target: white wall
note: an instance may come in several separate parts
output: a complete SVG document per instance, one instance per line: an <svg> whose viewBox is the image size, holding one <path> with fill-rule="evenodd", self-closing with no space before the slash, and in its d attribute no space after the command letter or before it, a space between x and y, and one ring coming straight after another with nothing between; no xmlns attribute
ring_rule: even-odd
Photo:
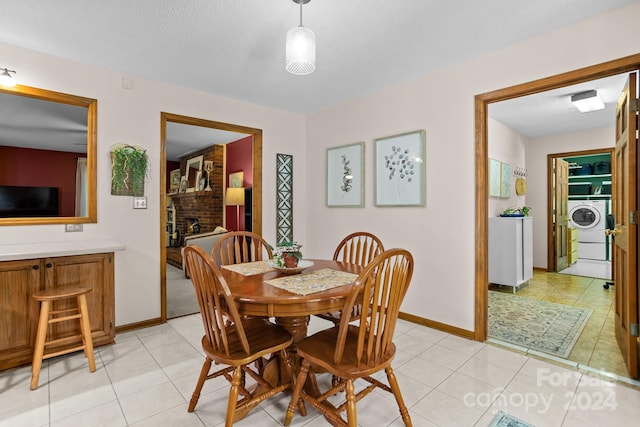
<svg viewBox="0 0 640 427"><path fill-rule="evenodd" d="M640 13L640 5L636 4L584 22L425 76L417 80L397 85L368 96L309 116L307 123L307 206L305 256L329 256L342 236L354 230L368 230L379 235L387 247L403 246L414 254L416 265L413 281L402 308L404 312L469 330L474 330L474 284L475 264L474 247L475 172L474 95L483 93L638 53L636 23ZM427 192L426 207L404 208L377 208L373 206L373 139L381 137L424 128L427 136ZM365 140L366 205L364 209L326 208L324 201L325 162L326 148L350 143Z"/></svg>
<svg viewBox="0 0 640 427"><path fill-rule="evenodd" d="M97 188L98 224L85 224L83 233L64 233L64 225L51 225L0 227L0 244L52 242L70 239L86 240L100 238L111 238L126 244L126 251L117 253L115 263L116 325L123 325L160 317L160 205L164 206L160 201L160 115L161 111L263 129L263 233L268 241L275 241L276 153L293 154L296 188L303 189L305 185L304 161L305 117L297 115L134 77L133 90L123 90L121 73L77 63L0 43L0 57L15 70L20 84L98 99L98 139ZM132 197L110 195L110 146L118 142L140 145L148 150L150 162L150 176L145 186L149 209L143 210L132 210ZM303 190L294 194L296 238L305 242L303 223L306 215Z"/></svg>
<svg viewBox="0 0 640 427"><path fill-rule="evenodd" d="M531 139L526 147L527 157L527 168L529 173L527 201L533 208L533 227L534 231L533 250L533 266L540 268L547 268L547 258L548 254L547 241L547 211L548 207L547 200L547 179L548 175L547 164L547 155L552 154L595 149L610 148L615 146L615 134L614 117L612 117L612 127L597 129L583 132L562 134L539 138Z"/></svg>
<svg viewBox="0 0 640 427"><path fill-rule="evenodd" d="M524 136L495 120L489 117L488 122L488 157L509 164L512 172L511 174L510 197L489 197L488 204L488 217L496 217L506 209L511 208L519 208L523 206L529 206L526 201L526 195L517 195L515 189L515 182L517 177L513 173L516 168L526 169L526 156L525 149L528 139ZM529 215L534 215L533 210Z"/></svg>

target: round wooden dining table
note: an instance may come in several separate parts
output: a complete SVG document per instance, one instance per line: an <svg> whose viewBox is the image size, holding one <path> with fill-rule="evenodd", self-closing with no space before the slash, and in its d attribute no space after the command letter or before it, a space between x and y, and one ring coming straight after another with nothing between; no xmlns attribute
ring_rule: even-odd
<svg viewBox="0 0 640 427"><path fill-rule="evenodd" d="M299 295L271 285L264 281L286 276L276 270L246 276L221 267L221 272L229 287L232 295L238 307L240 314L248 316L274 317L277 323L286 329L293 335L295 344L307 336L307 326L311 315L341 310L352 287L350 284L306 295ZM330 260L312 259L313 265L304 270L302 274L321 269L330 269L358 274L362 271L362 266Z"/></svg>

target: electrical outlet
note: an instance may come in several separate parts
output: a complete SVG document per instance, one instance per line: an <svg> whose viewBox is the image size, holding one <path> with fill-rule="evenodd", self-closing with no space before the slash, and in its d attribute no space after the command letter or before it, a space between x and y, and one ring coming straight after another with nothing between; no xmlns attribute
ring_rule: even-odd
<svg viewBox="0 0 640 427"><path fill-rule="evenodd" d="M147 197L145 196L143 197L134 197L134 209L146 209L147 207Z"/></svg>
<svg viewBox="0 0 640 427"><path fill-rule="evenodd" d="M65 232L82 232L83 230L83 224L66 224L65 227Z"/></svg>

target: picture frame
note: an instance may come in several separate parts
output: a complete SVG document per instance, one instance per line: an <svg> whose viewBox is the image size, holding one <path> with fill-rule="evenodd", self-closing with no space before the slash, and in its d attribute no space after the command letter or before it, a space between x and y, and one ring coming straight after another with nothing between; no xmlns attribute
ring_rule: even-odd
<svg viewBox="0 0 640 427"><path fill-rule="evenodd" d="M191 192L195 191L198 183L197 177L199 172L202 170L203 157L204 156L200 155L187 160L186 167L185 175L188 183L187 187L186 192Z"/></svg>
<svg viewBox="0 0 640 427"><path fill-rule="evenodd" d="M181 176L179 191L179 193L185 193L187 190L187 179L185 175Z"/></svg>
<svg viewBox="0 0 640 427"><path fill-rule="evenodd" d="M326 203L327 207L364 207L364 141L351 144L328 148L326 154Z"/></svg>
<svg viewBox="0 0 640 427"><path fill-rule="evenodd" d="M489 197L500 197L501 191L501 162L497 160L489 158Z"/></svg>
<svg viewBox="0 0 640 427"><path fill-rule="evenodd" d="M509 198L511 194L511 168L510 164L502 162L500 170L501 171L500 178L500 197L505 198Z"/></svg>
<svg viewBox="0 0 640 427"><path fill-rule="evenodd" d="M243 186L243 171L233 173L229 174L229 187L232 188L242 188Z"/></svg>
<svg viewBox="0 0 640 427"><path fill-rule="evenodd" d="M197 184L196 191L204 191L207 183L207 179L205 177L205 173L202 171L200 171L197 176Z"/></svg>
<svg viewBox="0 0 640 427"><path fill-rule="evenodd" d="M175 169L177 170L172 170L170 173L170 193L177 193L179 190L181 179L180 169Z"/></svg>
<svg viewBox="0 0 640 427"><path fill-rule="evenodd" d="M425 206L426 202L426 130L420 130L381 138L374 139L375 193L375 206L383 207L392 206Z"/></svg>

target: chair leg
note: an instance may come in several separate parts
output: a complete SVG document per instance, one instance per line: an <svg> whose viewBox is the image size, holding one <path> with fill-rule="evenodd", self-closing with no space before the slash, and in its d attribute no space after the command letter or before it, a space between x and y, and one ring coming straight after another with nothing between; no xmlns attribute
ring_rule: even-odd
<svg viewBox="0 0 640 427"><path fill-rule="evenodd" d="M47 332L50 307L50 301L42 301L41 303L40 314L37 331L35 346L32 363L32 376L30 386L31 390L37 389L42 363Z"/></svg>
<svg viewBox="0 0 640 427"><path fill-rule="evenodd" d="M295 387L296 382L296 378L295 378L290 356L286 349L282 349L281 352L281 358L283 362L284 367L291 382L289 387L293 391ZM306 407L303 399L298 399L298 403L297 405L299 411L302 416L307 416Z"/></svg>
<svg viewBox="0 0 640 427"><path fill-rule="evenodd" d="M295 407L297 406L300 399L301 390L304 385L310 366L310 362L303 360L300 369L300 371L295 382L295 386L293 391L291 400L287 409L284 425L288 426L290 425L295 412Z"/></svg>
<svg viewBox="0 0 640 427"><path fill-rule="evenodd" d="M401 416L406 427L412 427L412 422L407 408L402 397L398 383L394 372L390 365L385 370L390 386L392 390L400 411Z"/></svg>
<svg viewBox="0 0 640 427"><path fill-rule="evenodd" d="M89 316L86 299L86 295L82 294L77 297L77 302L80 315L80 326L85 356L87 357L89 364L89 368L90 372L94 372L96 369L93 346Z"/></svg>
<svg viewBox="0 0 640 427"><path fill-rule="evenodd" d="M347 408L346 406L347 414L347 422L349 427L357 427L356 403L355 392L355 387L352 379L347 379L345 388L346 392L346 400Z"/></svg>
<svg viewBox="0 0 640 427"><path fill-rule="evenodd" d="M239 389L243 372L242 366L238 366L234 369L231 381L231 388L229 394L226 419L225 423L225 427L232 427L236 408L238 399Z"/></svg>
<svg viewBox="0 0 640 427"><path fill-rule="evenodd" d="M199 378L194 391L192 395L188 409L188 412L193 412L196 406L199 399L202 388L207 378L212 363L212 359L206 358L203 364Z"/></svg>

